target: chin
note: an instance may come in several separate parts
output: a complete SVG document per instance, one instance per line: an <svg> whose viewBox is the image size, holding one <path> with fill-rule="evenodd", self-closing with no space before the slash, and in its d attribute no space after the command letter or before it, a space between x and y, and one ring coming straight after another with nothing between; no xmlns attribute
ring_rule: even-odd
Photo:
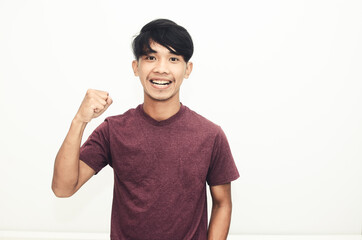
<svg viewBox="0 0 362 240"><path fill-rule="evenodd" d="M169 100L175 97L175 95L167 96L162 96L152 95L147 93L145 94L149 97L148 98L154 101L160 102L164 102Z"/></svg>

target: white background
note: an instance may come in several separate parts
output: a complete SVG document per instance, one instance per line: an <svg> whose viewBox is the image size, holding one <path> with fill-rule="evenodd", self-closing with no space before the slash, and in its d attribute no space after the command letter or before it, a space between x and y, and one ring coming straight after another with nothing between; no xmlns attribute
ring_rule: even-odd
<svg viewBox="0 0 362 240"><path fill-rule="evenodd" d="M195 52L193 57L194 71L181 88L182 103L222 126L229 140L241 176L233 185L233 218L230 233L275 234L361 234L362 224L362 1L286 1L194 1L93 1L89 0L55 1L34 1L0 0L0 174L0 230L87 232L109 232L113 185L113 170L108 166L70 199L56 199L50 188L55 157L87 88L108 90L115 101L105 114L87 126L85 137L107 116L119 114L138 105L143 99L142 87L131 71L131 41L144 24L156 18L169 18L188 29L194 40Z"/></svg>

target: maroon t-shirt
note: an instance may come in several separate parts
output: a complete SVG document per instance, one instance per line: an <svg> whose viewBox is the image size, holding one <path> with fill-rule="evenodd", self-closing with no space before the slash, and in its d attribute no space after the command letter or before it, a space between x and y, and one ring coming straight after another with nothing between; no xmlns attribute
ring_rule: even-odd
<svg viewBox="0 0 362 240"><path fill-rule="evenodd" d="M114 191L111 224L111 239L116 240L126 239L141 240L163 239L168 240L207 240L207 210L206 181L210 186L228 183L238 178L239 174L235 164L225 135L221 128L183 105L177 113L165 121L156 121L143 111L143 105L139 105L136 109L131 109L121 115L109 117L95 130L81 148L80 159L94 169L97 173L108 164L114 169Z"/></svg>

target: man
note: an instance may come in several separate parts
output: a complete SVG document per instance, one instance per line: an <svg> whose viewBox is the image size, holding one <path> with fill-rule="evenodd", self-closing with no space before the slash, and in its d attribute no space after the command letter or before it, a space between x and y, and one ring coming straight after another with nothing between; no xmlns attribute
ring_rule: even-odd
<svg viewBox="0 0 362 240"><path fill-rule="evenodd" d="M84 144L80 147L82 136L87 123L99 116L113 103L107 92L89 89L72 123L69 131L56 157L53 178L52 189L57 197L70 197L88 180L108 164L114 169L114 190L111 225L111 239L165 239L169 240L180 239L226 239L230 225L232 204L230 182L239 177L226 137L221 128L196 113L180 103L179 91L184 78L188 78L191 73L193 65L189 60L193 53L193 41L186 29L169 20L159 19L146 24L133 42L133 51L136 59L132 62L134 74L140 78L144 92L144 103L118 116L109 117L95 130ZM207 228L206 182L209 186L213 201L212 212L208 230Z"/></svg>

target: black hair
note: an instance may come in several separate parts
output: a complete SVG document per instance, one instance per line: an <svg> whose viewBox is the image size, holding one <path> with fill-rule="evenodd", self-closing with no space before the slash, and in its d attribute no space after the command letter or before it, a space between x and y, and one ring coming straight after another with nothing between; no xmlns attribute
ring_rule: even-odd
<svg viewBox="0 0 362 240"><path fill-rule="evenodd" d="M171 53L182 56L187 63L192 56L193 52L193 43L192 39L190 35L185 28L168 19L157 19L150 22L144 26L138 36L134 38L132 45L134 57L138 60L142 56L146 55L155 51L150 47L150 43L153 41L167 48Z"/></svg>

